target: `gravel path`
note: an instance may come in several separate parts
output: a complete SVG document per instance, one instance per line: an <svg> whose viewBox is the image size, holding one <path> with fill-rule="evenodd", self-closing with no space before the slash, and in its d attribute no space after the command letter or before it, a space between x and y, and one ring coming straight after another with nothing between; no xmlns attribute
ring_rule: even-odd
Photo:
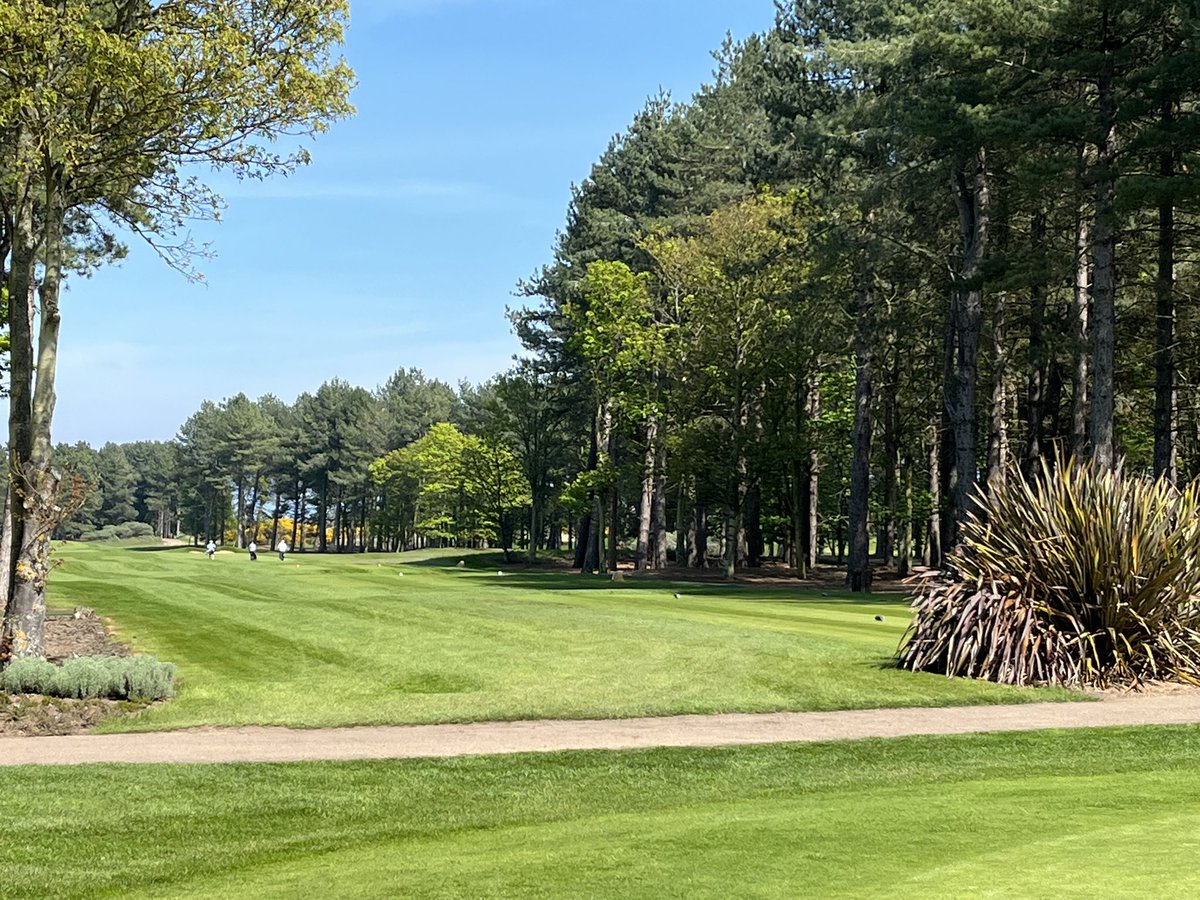
<svg viewBox="0 0 1200 900"><path fill-rule="evenodd" d="M1122 696L1089 703L1042 703L1006 706L886 709L798 713L700 715L637 719L528 721L440 725L362 727L305 730L271 727L252 727L148 733L0 739L0 765L111 763L211 763L408 758L597 749L736 745L1025 730L1161 724L1200 724L1200 691L1174 694Z"/></svg>

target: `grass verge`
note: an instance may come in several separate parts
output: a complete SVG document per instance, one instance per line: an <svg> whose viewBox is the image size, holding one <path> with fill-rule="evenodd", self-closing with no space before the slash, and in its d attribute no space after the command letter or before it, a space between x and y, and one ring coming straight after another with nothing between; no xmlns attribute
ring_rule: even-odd
<svg viewBox="0 0 1200 900"><path fill-rule="evenodd" d="M434 896L824 897L895 896L1195 896L1200 886L1194 860L1200 847L1200 728L1158 728L1006 734L717 749L585 753L386 762L215 766L122 766L20 769L0 771L0 869L7 896L293 897Z"/></svg>

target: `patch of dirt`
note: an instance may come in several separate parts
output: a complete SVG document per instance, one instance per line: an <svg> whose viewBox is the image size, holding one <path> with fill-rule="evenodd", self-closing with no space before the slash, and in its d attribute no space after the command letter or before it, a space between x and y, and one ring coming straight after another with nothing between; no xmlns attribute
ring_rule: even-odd
<svg viewBox="0 0 1200 900"><path fill-rule="evenodd" d="M80 606L71 616L51 616L46 619L44 640L47 658L52 662L59 663L73 656L128 656L132 655L129 647L113 638L105 622L90 609Z"/></svg>
<svg viewBox="0 0 1200 900"><path fill-rule="evenodd" d="M1164 695L1200 696L1200 686L1181 682L1161 681L1148 681L1135 687L1125 686L1117 686L1101 689L1091 689L1084 692L1102 699L1115 699L1149 695L1155 696Z"/></svg>
<svg viewBox="0 0 1200 900"><path fill-rule="evenodd" d="M86 733L104 720L137 709L142 705L106 699L92 699L84 700L56 698L24 694L0 694L0 736L13 737L72 735Z"/></svg>

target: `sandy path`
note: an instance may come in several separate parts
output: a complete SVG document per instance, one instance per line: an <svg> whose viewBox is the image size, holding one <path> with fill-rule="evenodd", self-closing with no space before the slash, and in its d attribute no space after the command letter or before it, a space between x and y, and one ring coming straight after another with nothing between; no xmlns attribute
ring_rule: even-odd
<svg viewBox="0 0 1200 900"><path fill-rule="evenodd" d="M407 758L596 749L738 745L1003 731L1159 724L1200 724L1200 692L1111 698L1096 703L1042 703L1021 705L761 714L735 714L611 720L561 720L410 726L360 727L306 730L254 727L149 733L0 739L0 765L110 763L208 763Z"/></svg>

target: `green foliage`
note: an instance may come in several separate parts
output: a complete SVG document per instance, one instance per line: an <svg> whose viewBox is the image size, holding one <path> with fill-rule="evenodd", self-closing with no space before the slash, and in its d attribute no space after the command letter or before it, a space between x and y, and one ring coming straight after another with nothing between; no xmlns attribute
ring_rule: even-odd
<svg viewBox="0 0 1200 900"><path fill-rule="evenodd" d="M1072 461L1055 470L1046 467L1032 483L1016 478L995 489L986 510L973 515L964 529L964 548L952 580L931 577L922 583L913 606L916 616L898 660L902 668L989 679L1000 683L1082 685L1135 684L1151 679L1176 679L1200 684L1200 484L1179 491L1165 483Z"/></svg>
<svg viewBox="0 0 1200 900"><path fill-rule="evenodd" d="M402 516L411 517L416 532L437 540L459 543L480 539L497 540L507 549L511 545L512 525L510 513L529 504L529 486L513 453L503 444L459 431L454 425L444 422L433 425L418 441L375 460L370 466L371 478L385 497L385 514L390 522L399 522Z"/></svg>
<svg viewBox="0 0 1200 900"><path fill-rule="evenodd" d="M80 529L75 538L81 541L93 541L118 540L141 537L149 537L154 535L153 527L143 522L130 521L114 525L108 525L95 529Z"/></svg>
<svg viewBox="0 0 1200 900"><path fill-rule="evenodd" d="M82 699L101 698L124 700L152 701L174 696L175 665L160 662L150 656L119 657L109 656L68 658L61 667L40 658L22 658L11 661L2 673L4 689L12 693L35 693L51 696Z"/></svg>
<svg viewBox="0 0 1200 900"><path fill-rule="evenodd" d="M55 683L59 668L44 659L35 657L13 659L2 672L4 690L14 693L25 693L50 694Z"/></svg>

